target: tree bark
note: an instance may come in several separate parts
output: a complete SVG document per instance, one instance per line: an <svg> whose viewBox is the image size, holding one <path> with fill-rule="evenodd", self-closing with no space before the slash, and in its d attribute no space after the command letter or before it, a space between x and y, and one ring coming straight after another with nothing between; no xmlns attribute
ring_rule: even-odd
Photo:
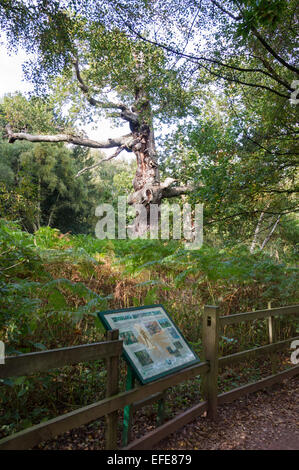
<svg viewBox="0 0 299 470"><path fill-rule="evenodd" d="M275 230L281 218L281 215L279 215L274 224L270 232L263 242L261 247L261 251L263 250L266 245L269 241Z"/></svg>
<svg viewBox="0 0 299 470"><path fill-rule="evenodd" d="M253 240L250 249L250 253L253 253L257 242L257 238L260 231L260 227L265 213L263 212L261 212L257 225L255 230Z"/></svg>

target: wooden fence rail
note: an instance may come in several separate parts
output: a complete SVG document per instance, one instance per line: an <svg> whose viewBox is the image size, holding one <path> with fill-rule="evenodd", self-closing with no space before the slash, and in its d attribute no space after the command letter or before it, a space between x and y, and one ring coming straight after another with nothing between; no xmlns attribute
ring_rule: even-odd
<svg viewBox="0 0 299 470"><path fill-rule="evenodd" d="M299 309L299 304L296 305L267 309L235 314L224 316L220 316L219 319L221 328L225 325L239 323L245 321L253 321L251 320L266 318L270 316L289 315L298 315Z"/></svg>
<svg viewBox="0 0 299 470"><path fill-rule="evenodd" d="M218 359L219 365L219 370L229 365L243 361L249 359L263 355L266 356L266 355L281 351L290 347L290 343L295 340L299 340L299 335L286 340L281 341L271 344L244 351L225 356Z"/></svg>
<svg viewBox="0 0 299 470"><path fill-rule="evenodd" d="M204 361L148 384L137 387L131 390L119 393L119 367L122 350L122 341L118 340L118 330L108 332L108 341L93 344L27 354L6 358L6 363L0 366L0 378L5 378L11 376L24 375L86 361L106 358L107 382L106 398L102 400L31 427L0 440L0 449L28 449L43 441L50 439L67 431L105 416L107 420L106 449L117 449L117 411L133 403L133 408L137 409L160 398L167 388L171 387L200 375L202 376L203 390L205 401L194 406L141 438L130 443L125 449L148 449L164 438L206 411L211 418L215 418L218 405L235 399L245 394L261 389L299 373L299 365L258 381L219 395L217 387L218 375L218 370L229 365L263 354L270 354L288 347L293 340L299 339L299 336L264 346L222 357L218 354L219 333L225 324L283 315L299 315L299 305L276 308L225 316L219 316L219 309L214 306L205 306L203 320L203 339Z"/></svg>
<svg viewBox="0 0 299 470"><path fill-rule="evenodd" d="M122 341L116 340L117 341L102 342L62 348L38 352L30 353L12 357L6 357L5 364L0 365L0 378L12 377L29 375L38 372L46 371L55 368L59 368L68 365L74 365L81 362L96 360L122 355Z"/></svg>

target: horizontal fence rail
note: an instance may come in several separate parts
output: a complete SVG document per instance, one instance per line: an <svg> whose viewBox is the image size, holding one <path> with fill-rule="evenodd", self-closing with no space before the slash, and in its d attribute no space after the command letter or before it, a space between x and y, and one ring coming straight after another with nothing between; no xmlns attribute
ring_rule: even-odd
<svg viewBox="0 0 299 470"><path fill-rule="evenodd" d="M5 358L5 364L0 365L0 378L4 378L11 377L29 375L37 372L46 371L50 369L59 368L68 365L73 365L82 362L102 359L122 354L122 340L115 340L117 341L105 342L101 342L76 346L31 353Z"/></svg>
<svg viewBox="0 0 299 470"><path fill-rule="evenodd" d="M221 327L225 325L239 323L245 321L253 321L251 320L266 318L270 316L289 315L299 315L299 304L295 305L268 309L258 310L250 312L241 313L224 316L220 316L219 319L220 325Z"/></svg>
<svg viewBox="0 0 299 470"><path fill-rule="evenodd" d="M179 414L169 421L150 432L146 435L140 438L135 440L122 450L146 450L150 449L164 438L165 438L179 429L192 421L200 415L201 415L208 410L208 402L206 401L195 405L191 408L184 412Z"/></svg>
<svg viewBox="0 0 299 470"><path fill-rule="evenodd" d="M299 340L299 336L297 336L292 338L267 345L248 350L221 357L218 358L219 364L219 368L223 368L229 365L236 363L262 355L273 354L274 352L281 351L285 349L290 347L290 343L295 340Z"/></svg>
<svg viewBox="0 0 299 470"><path fill-rule="evenodd" d="M259 380L253 383L250 383L221 394L218 397L218 404L222 404L229 403L239 398L244 395L258 391L264 389L282 381L295 376L299 374L299 365L298 365L278 373Z"/></svg>

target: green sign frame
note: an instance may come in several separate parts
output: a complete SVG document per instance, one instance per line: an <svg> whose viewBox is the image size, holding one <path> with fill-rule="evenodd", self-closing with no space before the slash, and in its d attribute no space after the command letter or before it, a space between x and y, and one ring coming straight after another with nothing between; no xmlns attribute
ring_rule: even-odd
<svg viewBox="0 0 299 470"><path fill-rule="evenodd" d="M123 339L123 357L132 369L135 375L142 384L148 383L187 367L199 362L200 360L188 343L179 329L175 324L161 303L153 305L128 308L98 312L98 316L101 321L107 330L115 329L119 329L120 339Z"/></svg>

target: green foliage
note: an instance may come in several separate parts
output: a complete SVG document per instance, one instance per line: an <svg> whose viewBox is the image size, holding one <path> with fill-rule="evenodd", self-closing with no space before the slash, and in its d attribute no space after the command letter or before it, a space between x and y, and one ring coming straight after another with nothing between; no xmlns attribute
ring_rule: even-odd
<svg viewBox="0 0 299 470"><path fill-rule="evenodd" d="M19 143L12 145L2 142L0 151L2 170L0 179L0 214L13 220L19 220L24 228L31 232L38 229L42 224L55 225L64 231L68 228L73 231L88 230L95 222L93 215L95 200L95 185L86 177L75 179L75 175L83 158L79 151L69 151L66 147L59 145L38 144L38 145Z"/></svg>
<svg viewBox="0 0 299 470"><path fill-rule="evenodd" d="M45 133L50 133L63 127L67 131L68 124L67 120L62 118L59 114L58 110L55 110L55 106L53 100L49 99L33 97L27 98L19 93L14 94L9 94L4 96L2 106L2 115L5 121L11 124L14 130L32 133L38 132Z"/></svg>
<svg viewBox="0 0 299 470"><path fill-rule="evenodd" d="M295 130L295 110L291 109L289 104L273 97L270 101L252 93L249 104L247 100L249 93L240 96L240 91L235 89L234 96L228 88L226 97L215 97L209 92L204 100L205 104L203 113L187 125L179 127L178 131L169 139L162 158L162 166L166 174L185 182L192 182L195 188L194 192L188 197L191 202L204 204L204 222L205 238L208 242L222 246L247 243L250 248L261 214L263 214L259 227L256 248L261 248L276 221L280 217L276 228L265 248L270 253L280 259L289 259L296 251L295 244L288 239L283 242L283 249L278 249L278 239L280 248L284 233L283 226L293 220L294 230L297 223L297 215L289 215L298 209L298 176L297 172L298 160L298 146L293 134ZM290 129L288 133L284 128Z"/></svg>
<svg viewBox="0 0 299 470"><path fill-rule="evenodd" d="M234 1L237 7L241 6L243 13L244 18L243 21L237 30L239 34L243 36L244 38L248 36L251 26L262 27L267 27L273 29L273 30L286 14L288 10L288 2L285 0L257 0L247 0L240 2Z"/></svg>
<svg viewBox="0 0 299 470"><path fill-rule="evenodd" d="M23 352L29 352L37 344L45 342L49 345L61 339L56 338L52 331L56 324L72 324L76 325L86 316L94 317L96 311L106 308L107 298L93 291L80 282L72 282L67 279L52 279L49 273L45 268L45 263L53 262L53 247L63 249L65 245L62 241L57 241L57 231L47 227L36 233L36 237L23 232L14 225L1 219L0 228L0 243L1 247L0 258L1 322L1 336L8 344L8 352L16 350ZM69 249L66 257L61 253L60 262L66 259L71 260L86 274L88 267L90 272L92 264L96 260L91 260L84 250L75 249L72 254ZM41 247L36 247L40 241Z"/></svg>

